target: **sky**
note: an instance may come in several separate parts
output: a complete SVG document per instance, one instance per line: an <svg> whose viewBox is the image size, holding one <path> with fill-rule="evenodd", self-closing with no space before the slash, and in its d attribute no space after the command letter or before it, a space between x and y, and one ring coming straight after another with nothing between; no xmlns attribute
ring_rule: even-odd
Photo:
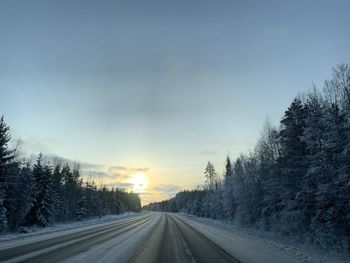
<svg viewBox="0 0 350 263"><path fill-rule="evenodd" d="M178 190L193 188L204 183L203 173L207 160L213 163L219 175L223 172L226 154L234 158L253 149L267 118L276 126L294 97L315 85L320 88L338 63L350 63L350 1L330 0L305 1L277 0L271 1L205 0L93 1L1 0L0 8L0 112L10 126L13 139L21 139L23 153L28 155L42 153L47 156L58 156L64 160L80 162L84 176L109 186L126 187L140 193L143 204L173 196Z"/></svg>

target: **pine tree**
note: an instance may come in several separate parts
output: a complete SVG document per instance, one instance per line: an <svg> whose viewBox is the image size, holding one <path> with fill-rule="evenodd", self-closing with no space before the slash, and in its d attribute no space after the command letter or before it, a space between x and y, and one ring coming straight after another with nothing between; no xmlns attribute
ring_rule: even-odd
<svg viewBox="0 0 350 263"><path fill-rule="evenodd" d="M9 133L10 127L5 123L3 115L0 119L0 188L3 188L6 181L7 173L10 166L15 157L15 151L8 148L8 144L11 139L11 137Z"/></svg>
<svg viewBox="0 0 350 263"><path fill-rule="evenodd" d="M79 165L75 164L73 169L72 171L67 163L62 169L61 171L64 183L64 190L63 197L64 203L66 210L66 214L68 219L74 219L76 216L76 210L78 207L78 203L82 195L82 183L80 179Z"/></svg>
<svg viewBox="0 0 350 263"><path fill-rule="evenodd" d="M7 196L6 200L8 215L8 224L10 229L14 230L23 224L26 216L34 204L35 192L35 185L30 166L28 164L23 167L17 166L10 169L8 176L8 180L6 190Z"/></svg>
<svg viewBox="0 0 350 263"><path fill-rule="evenodd" d="M232 220L234 218L236 209L236 204L234 196L234 190L233 179L234 181L233 174L233 169L231 161L229 157L227 155L226 164L225 175L223 193L223 198L222 203L225 216L226 217Z"/></svg>
<svg viewBox="0 0 350 263"><path fill-rule="evenodd" d="M226 159L225 172L225 178L230 177L234 176L233 175L233 169L231 161L228 155Z"/></svg>
<svg viewBox="0 0 350 263"><path fill-rule="evenodd" d="M98 197L96 184L92 181L91 183L87 181L85 184L84 191L85 191L84 195L86 196L87 202L87 215L91 216L94 215L98 215ZM117 196L117 200L118 212L121 213L125 211L120 199L121 199L121 197L118 193Z"/></svg>
<svg viewBox="0 0 350 263"><path fill-rule="evenodd" d="M54 206L54 192L52 188L52 167L47 165L45 165L43 171L43 176L42 178L38 177L39 194L37 195L37 199L36 199L39 205L37 212L37 214L38 224L42 226L46 226L50 225L53 219L54 215L53 204Z"/></svg>
<svg viewBox="0 0 350 263"><path fill-rule="evenodd" d="M234 188L234 198L237 205L236 214L237 220L240 224L245 226L249 224L248 203L248 194L245 179L245 173L242 160L241 160L243 156L242 156L238 158L237 159L234 165L234 178L233 182Z"/></svg>
<svg viewBox="0 0 350 263"><path fill-rule="evenodd" d="M87 204L87 200L86 196L83 195L78 202L78 208L76 210L76 220L80 221L81 220L85 217L87 213L87 208L86 210Z"/></svg>
<svg viewBox="0 0 350 263"><path fill-rule="evenodd" d="M305 144L307 154L304 157L304 162L307 169L300 180L300 187L293 200L289 201L283 215L282 220L283 224L287 226L284 230L293 233L304 233L310 230L310 224L315 212L315 199L319 177L324 177L327 172L326 147L324 137L325 128L324 117L324 104L321 96L315 89L313 92L308 94L307 100L305 104L305 112L306 114L304 130L301 139Z"/></svg>
<svg viewBox="0 0 350 263"><path fill-rule="evenodd" d="M282 172L282 179L281 183L284 188L284 197L286 200L294 198L296 194L300 189L302 179L305 174L307 166L306 167L305 157L307 153L305 142L301 139L304 133L305 126L306 110L300 99L296 98L285 113L284 117L281 121L280 140L282 155L280 159L280 165Z"/></svg>
<svg viewBox="0 0 350 263"><path fill-rule="evenodd" d="M337 244L344 246L343 239L349 252L350 250L350 203L349 194L350 188L349 184L350 178L350 90L350 65L343 64L338 66L334 69L332 79L326 82L326 93L328 100L328 105L325 114L325 130L324 137L326 148L327 172L318 178L318 190L316 194L316 205L315 216L312 221L312 228L317 234L319 243L323 243L323 246L333 246ZM340 238L345 235L345 238Z"/></svg>
<svg viewBox="0 0 350 263"><path fill-rule="evenodd" d="M52 188L52 167L47 165L43 167L42 160L42 154L40 154L38 158L36 163L33 168L33 176L35 181L36 187L35 203L31 210L29 214L29 223L33 224L37 224L41 226L48 226L52 222L54 215L53 207L54 203L54 192Z"/></svg>
<svg viewBox="0 0 350 263"><path fill-rule="evenodd" d="M264 229L270 230L272 221L277 217L281 210L281 205L282 199L281 197L283 190L281 183L280 168L277 163L281 155L281 147L279 139L279 131L275 128L267 121L265 124L262 135L255 149L255 152L259 160L259 180L262 193L263 196L261 202L262 221Z"/></svg>
<svg viewBox="0 0 350 263"><path fill-rule="evenodd" d="M206 178L206 182L208 185L209 190L214 190L215 186L216 172L214 167L212 163L208 161L207 165L205 169L205 173L204 173Z"/></svg>
<svg viewBox="0 0 350 263"><path fill-rule="evenodd" d="M53 209L55 213L55 221L60 221L64 220L65 212L63 201L63 183L62 185L63 177L61 171L61 166L57 164L54 168L52 176L52 188L54 192L54 205Z"/></svg>
<svg viewBox="0 0 350 263"><path fill-rule="evenodd" d="M3 200L4 200L2 192L0 188L0 233L2 233L6 231L7 229L7 224L6 209L3 204Z"/></svg>

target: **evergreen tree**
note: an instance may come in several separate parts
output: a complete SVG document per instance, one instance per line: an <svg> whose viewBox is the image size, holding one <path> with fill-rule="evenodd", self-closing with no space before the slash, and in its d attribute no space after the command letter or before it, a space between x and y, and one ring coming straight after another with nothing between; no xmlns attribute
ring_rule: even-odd
<svg viewBox="0 0 350 263"><path fill-rule="evenodd" d="M248 225L249 220L247 212L248 195L246 186L245 181L245 173L243 165L242 160L241 161L242 156L238 158L237 159L234 165L234 179L233 183L234 187L234 198L236 202L237 206L236 213L237 221L242 225Z"/></svg>
<svg viewBox="0 0 350 263"><path fill-rule="evenodd" d="M11 137L9 131L10 130L9 126L5 123L3 115L0 119L0 188L4 189L3 188L6 181L7 173L10 166L15 157L15 151L9 149L8 144L11 139Z"/></svg>
<svg viewBox="0 0 350 263"><path fill-rule="evenodd" d="M305 174L307 166L306 167L305 157L307 153L305 142L301 139L304 133L305 126L306 110L300 99L296 98L285 113L284 117L281 121L280 140L282 155L279 160L282 173L281 183L284 188L284 198L286 202L289 199L293 199L300 188L302 179Z"/></svg>
<svg viewBox="0 0 350 263"><path fill-rule="evenodd" d="M53 207L54 203L54 192L52 188L52 167L47 165L43 167L42 160L42 154L40 154L38 158L36 163L33 168L33 176L35 181L36 187L35 203L31 210L29 214L29 223L33 224L37 224L41 226L48 226L52 222L54 215Z"/></svg>
<svg viewBox="0 0 350 263"><path fill-rule="evenodd" d="M300 178L300 188L295 196L295 200L289 201L282 218L286 226L285 230L290 232L299 233L304 233L309 231L311 220L314 216L315 206L315 198L319 177L324 177L327 172L327 164L325 148L326 148L324 136L325 131L324 116L324 104L320 94L315 90L309 94L305 106L306 115L303 135L301 139L305 144L307 155L303 158L307 168L302 178ZM296 166L293 170L297 170Z"/></svg>
<svg viewBox="0 0 350 263"><path fill-rule="evenodd" d="M206 181L208 185L209 190L214 190L215 186L216 172L214 167L212 163L208 161L207 165L205 169L205 175Z"/></svg>
<svg viewBox="0 0 350 263"><path fill-rule="evenodd" d="M10 229L13 230L17 229L20 225L24 224L25 217L33 206L34 205L35 191L35 185L31 169L28 163L23 167L17 166L10 169L8 176L8 180L6 190L6 203L8 214L8 224Z"/></svg>
<svg viewBox="0 0 350 263"><path fill-rule="evenodd" d="M276 218L281 210L280 205L282 201L282 197L281 197L283 190L281 183L280 168L277 163L281 155L281 149L279 137L279 131L275 128L267 121L265 124L261 137L255 149L255 153L259 160L259 177L260 185L263 196L261 202L262 221L264 229L270 230L272 221Z"/></svg>
<svg viewBox="0 0 350 263"><path fill-rule="evenodd" d="M61 172L61 166L57 164L54 168L52 175L52 188L54 192L54 202L53 206L55 221L60 221L64 220L65 212L63 200L63 176Z"/></svg>
<svg viewBox="0 0 350 263"><path fill-rule="evenodd" d="M41 181L37 181L38 183L39 189L39 193L36 200L40 202L38 207L37 214L38 224L42 226L47 226L52 222L54 215L54 209L53 211L54 203L54 192L52 188L52 167L47 165L44 167L43 174L44 178L37 178L43 180Z"/></svg>
<svg viewBox="0 0 350 263"><path fill-rule="evenodd" d="M81 183L79 179L80 176L78 164L77 166L76 164L73 170L71 170L68 164L66 164L62 169L61 171L64 182L64 192L63 196L67 218L70 219L74 219L76 215L75 213L77 208L78 208L78 201L80 200L82 192L81 189Z"/></svg>
<svg viewBox="0 0 350 263"><path fill-rule="evenodd" d="M223 196L222 203L225 216L226 217L232 220L234 218L236 209L236 204L234 196L234 190L233 179L234 181L233 174L233 169L231 161L229 157L227 155L225 170L225 175L223 191Z"/></svg>
<svg viewBox="0 0 350 263"><path fill-rule="evenodd" d="M0 233L2 233L6 231L7 229L7 224L6 209L3 204L3 200L4 200L2 192L0 188Z"/></svg>
<svg viewBox="0 0 350 263"><path fill-rule="evenodd" d="M233 175L233 169L231 161L228 155L226 159L225 172L225 178L232 177Z"/></svg>
<svg viewBox="0 0 350 263"><path fill-rule="evenodd" d="M86 198L87 214L88 216L97 215L98 213L98 201L97 188L94 182L88 182L88 180L85 184L84 191L85 191L84 195ZM121 196L118 196L117 199L117 205L119 209L118 211L119 213L124 212L124 209L122 208L121 201Z"/></svg>

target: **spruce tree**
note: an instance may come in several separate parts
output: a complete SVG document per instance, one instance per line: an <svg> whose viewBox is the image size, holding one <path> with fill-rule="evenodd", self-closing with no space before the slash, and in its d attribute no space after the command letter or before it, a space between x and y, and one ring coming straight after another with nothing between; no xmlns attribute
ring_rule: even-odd
<svg viewBox="0 0 350 263"><path fill-rule="evenodd" d="M236 205L234 195L234 190L233 179L234 181L233 174L233 169L231 161L229 157L227 155L226 162L225 171L225 175L223 191L223 197L222 202L224 213L226 217L232 220L234 218L236 209Z"/></svg>
<svg viewBox="0 0 350 263"><path fill-rule="evenodd" d="M305 126L306 110L300 99L296 98L285 113L284 117L281 121L280 140L282 155L279 161L282 173L281 183L284 188L284 199L286 200L294 198L296 194L300 189L302 179L305 174L307 166L306 167L305 157L307 153L306 144L302 139L304 132Z"/></svg>
<svg viewBox="0 0 350 263"><path fill-rule="evenodd" d="M41 226L48 226L52 222L54 215L53 207L54 203L54 192L52 188L52 167L47 165L43 167L42 161L43 163L42 154L40 154L38 158L36 163L33 168L33 176L35 181L36 189L35 201L34 205L29 214L29 219L28 219L31 224L37 224Z"/></svg>
<svg viewBox="0 0 350 263"><path fill-rule="evenodd" d="M0 233L7 231L7 224L6 209L3 204L3 200L4 200L2 192L0 188Z"/></svg>
<svg viewBox="0 0 350 263"><path fill-rule="evenodd" d="M35 192L35 185L31 169L28 163L25 166L21 167L19 165L10 169L8 176L8 180L6 190L7 195L6 202L8 214L8 222L10 230L14 230L23 224L26 216L34 204Z"/></svg>
<svg viewBox="0 0 350 263"><path fill-rule="evenodd" d="M39 193L37 196L37 201L39 206L37 212L37 216L38 224L42 226L47 226L51 224L54 216L54 192L52 188L52 167L48 165L45 165L43 171L43 177L41 178L39 177L38 185L39 187Z"/></svg>
<svg viewBox="0 0 350 263"><path fill-rule="evenodd" d="M208 185L209 190L214 190L215 186L215 182L216 172L214 167L212 163L208 161L207 166L206 166L204 174L205 174L206 181Z"/></svg>
<svg viewBox="0 0 350 263"><path fill-rule="evenodd" d="M54 192L54 207L55 219L56 221L60 221L64 220L65 213L64 209L63 198L63 177L61 171L61 166L57 164L54 168L52 175L52 188Z"/></svg>
<svg viewBox="0 0 350 263"><path fill-rule="evenodd" d="M308 167L300 179L300 187L296 193L294 200L290 200L284 210L282 221L285 226L286 224L285 230L294 233L304 233L310 230L310 224L315 212L315 199L319 177L324 177L327 172L326 148L324 136L325 129L324 116L324 104L321 95L315 90L308 95L305 105L306 116L304 129L301 141L305 143L306 151L304 158L305 167ZM297 166L292 170L298 170Z"/></svg>
<svg viewBox="0 0 350 263"><path fill-rule="evenodd" d="M8 170L11 164L15 157L15 151L9 149L8 144L10 142L11 138L9 131L10 130L9 126L5 123L3 115L0 119L0 188L4 189L4 183L5 185Z"/></svg>

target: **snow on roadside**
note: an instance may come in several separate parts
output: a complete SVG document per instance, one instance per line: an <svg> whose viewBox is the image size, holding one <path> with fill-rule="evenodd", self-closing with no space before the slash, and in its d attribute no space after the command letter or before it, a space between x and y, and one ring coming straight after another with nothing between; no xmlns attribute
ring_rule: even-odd
<svg viewBox="0 0 350 263"><path fill-rule="evenodd" d="M196 217L182 214L180 217L218 245L241 261L243 263L247 262L248 263L293 263L297 262L302 263L342 263L349 262L349 260L339 255L332 255L320 252L312 248L300 247L291 243L276 240L271 234L271 237L264 237L263 234L253 230L247 229L243 229L223 221Z"/></svg>
<svg viewBox="0 0 350 263"><path fill-rule="evenodd" d="M101 224L106 224L110 222L114 222L116 220L120 220L143 214L141 213L131 212L127 212L120 215L107 215L100 218L96 217L80 221L75 221L63 223L57 223L52 225L52 226L40 228L34 226L26 228L27 233L12 233L0 235L0 248L3 244L1 243L5 242L14 241L19 239L21 240L24 238L43 235L63 231L74 230L81 227L86 227L93 226Z"/></svg>

